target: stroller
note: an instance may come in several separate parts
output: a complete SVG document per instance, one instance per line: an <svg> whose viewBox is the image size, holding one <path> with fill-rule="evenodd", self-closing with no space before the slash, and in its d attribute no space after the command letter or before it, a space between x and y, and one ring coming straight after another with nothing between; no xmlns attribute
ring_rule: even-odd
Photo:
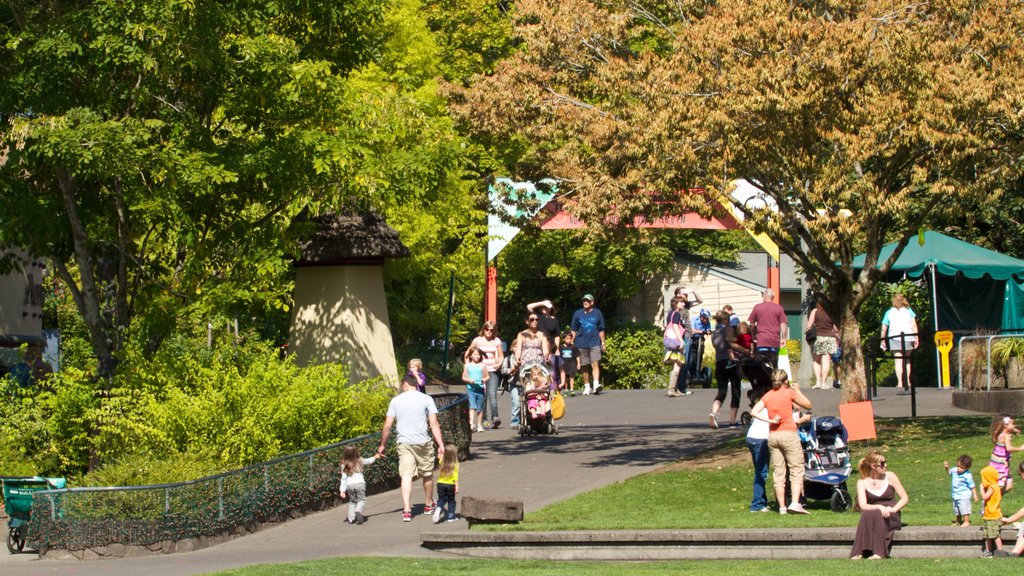
<svg viewBox="0 0 1024 576"><path fill-rule="evenodd" d="M557 434L557 426L554 422L551 406L550 372L543 364L530 364L522 366L518 372L518 383L521 389L519 396L520 408L520 421L518 432L520 436L526 436L534 434Z"/></svg>
<svg viewBox="0 0 1024 576"><path fill-rule="evenodd" d="M773 369L772 365L762 356L754 354L752 355L744 356L739 360L741 371L751 384L751 389L748 394L749 407L753 407L768 390L772 388L771 376ZM740 420L744 427L749 427L752 421L752 415L748 409L741 414Z"/></svg>
<svg viewBox="0 0 1024 576"><path fill-rule="evenodd" d="M847 430L838 417L826 416L813 419L800 427L799 432L802 446L805 454L804 497L813 500L830 500L831 508L833 512L845 512L853 505L846 482L852 471L850 452L847 443Z"/></svg>

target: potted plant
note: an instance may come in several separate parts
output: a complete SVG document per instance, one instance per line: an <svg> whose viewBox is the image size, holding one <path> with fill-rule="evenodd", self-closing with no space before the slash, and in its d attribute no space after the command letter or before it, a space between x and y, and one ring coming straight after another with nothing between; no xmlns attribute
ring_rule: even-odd
<svg viewBox="0 0 1024 576"><path fill-rule="evenodd" d="M984 390L987 382L987 372L988 363L986 341L972 340L962 343L956 350L957 359L951 355L950 361L951 367L955 367L959 364L961 370L960 375L962 390Z"/></svg>
<svg viewBox="0 0 1024 576"><path fill-rule="evenodd" d="M1003 375L1008 388L1024 388L1024 372L1022 368L1020 359L1024 354L1024 338L1013 337L996 340L992 346L992 362L993 370Z"/></svg>

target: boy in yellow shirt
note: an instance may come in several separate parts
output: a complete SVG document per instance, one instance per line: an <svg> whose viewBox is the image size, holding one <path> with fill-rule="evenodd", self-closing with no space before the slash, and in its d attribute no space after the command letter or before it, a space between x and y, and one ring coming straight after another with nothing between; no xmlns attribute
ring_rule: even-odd
<svg viewBox="0 0 1024 576"><path fill-rule="evenodd" d="M1003 550L1000 535L1003 515L1001 509L1001 489L998 483L998 472L993 466L987 466L981 470L982 488L982 497L984 501L984 509L983 513L985 548L982 557L989 558L996 556L1008 556L1008 553Z"/></svg>

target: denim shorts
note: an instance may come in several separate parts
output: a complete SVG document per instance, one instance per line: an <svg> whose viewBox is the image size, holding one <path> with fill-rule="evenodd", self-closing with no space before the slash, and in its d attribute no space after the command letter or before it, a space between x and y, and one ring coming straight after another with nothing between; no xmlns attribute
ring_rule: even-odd
<svg viewBox="0 0 1024 576"><path fill-rule="evenodd" d="M484 404L484 392L482 388L476 391L471 387L467 387L467 392L470 410L482 411Z"/></svg>

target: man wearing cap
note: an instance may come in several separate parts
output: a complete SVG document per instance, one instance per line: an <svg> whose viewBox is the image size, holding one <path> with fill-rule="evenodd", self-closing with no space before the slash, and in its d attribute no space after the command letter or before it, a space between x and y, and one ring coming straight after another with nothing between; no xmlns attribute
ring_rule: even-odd
<svg viewBox="0 0 1024 576"><path fill-rule="evenodd" d="M592 294L584 294L582 303L583 307L574 313L570 325L574 338L574 343L580 353L580 366L585 388L584 395L589 395L591 391L591 373L593 376L593 394L599 394L602 387L600 383L600 369L599 365L605 345L605 321L602 312L594 306L594 298Z"/></svg>
<svg viewBox="0 0 1024 576"><path fill-rule="evenodd" d="M765 357L777 369L780 346L786 341L788 333L788 320L782 307L773 300L775 295L773 289L767 289L762 293L763 301L755 305L748 319L754 334L754 345L755 351Z"/></svg>
<svg viewBox="0 0 1024 576"><path fill-rule="evenodd" d="M701 308L698 320L692 322L693 335L687 358L687 369L690 380L698 378L698 367L703 349L702 344L706 335L711 334L711 311L707 308Z"/></svg>

